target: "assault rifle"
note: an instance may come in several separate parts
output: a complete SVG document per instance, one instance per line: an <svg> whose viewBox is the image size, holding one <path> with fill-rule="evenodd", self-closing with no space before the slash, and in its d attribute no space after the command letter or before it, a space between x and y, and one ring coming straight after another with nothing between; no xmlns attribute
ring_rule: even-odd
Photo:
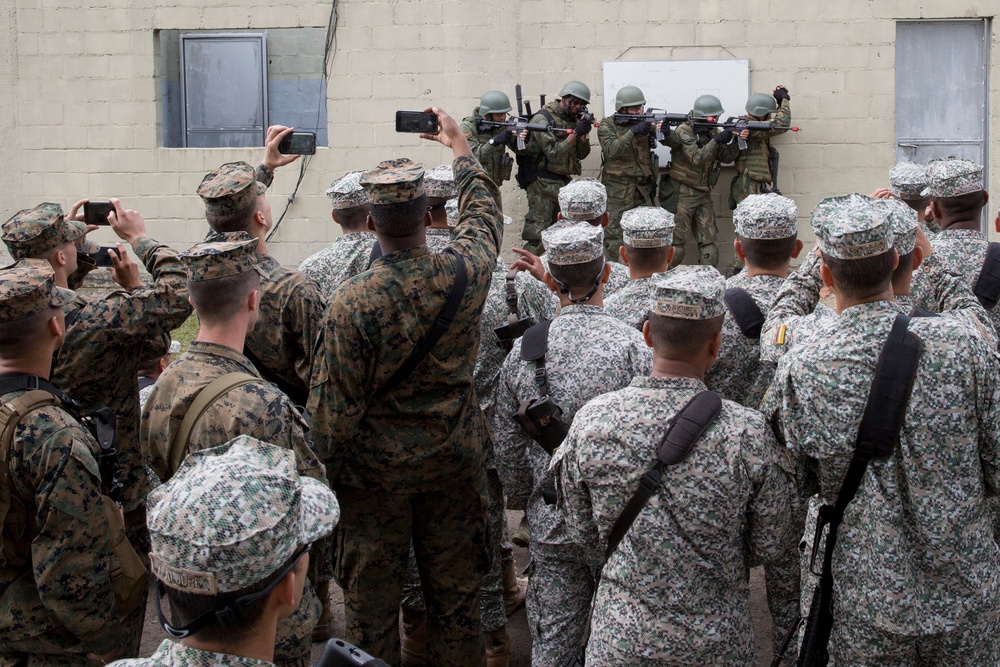
<svg viewBox="0 0 1000 667"><path fill-rule="evenodd" d="M795 125L787 127L778 125L773 121L754 121L744 117L731 117L724 123L713 117L702 119L693 119L696 132L705 131L712 128L717 128L723 131L730 131L737 137L739 148L744 151L747 147L746 140L739 136L743 130L756 131L770 131L778 129L786 129L793 132L797 132L801 129Z"/></svg>
<svg viewBox="0 0 1000 667"><path fill-rule="evenodd" d="M654 126L657 126L661 123L671 126L677 126L691 119L688 114L671 113L656 109L652 109L640 114L614 113L614 123L620 125L633 125L643 121L648 122ZM665 138L661 128L656 127L656 140L662 142Z"/></svg>
<svg viewBox="0 0 1000 667"><path fill-rule="evenodd" d="M546 132L552 134L560 133L566 134L572 131L570 129L554 128L547 124L535 123L530 123L527 118L523 116L519 116L506 121L491 121L481 117L477 121L477 127L480 133L487 129L498 128L511 128L512 132L516 135L517 143L517 150L525 150L526 144L522 136L522 132L526 130L530 132Z"/></svg>

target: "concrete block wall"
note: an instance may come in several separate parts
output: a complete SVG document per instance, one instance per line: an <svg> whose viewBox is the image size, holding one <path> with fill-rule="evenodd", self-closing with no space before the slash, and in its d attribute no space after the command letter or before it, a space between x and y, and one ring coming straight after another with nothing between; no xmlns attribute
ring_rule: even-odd
<svg viewBox="0 0 1000 667"><path fill-rule="evenodd" d="M335 175L405 155L433 166L449 159L446 149L393 131L394 110L441 106L458 119L471 113L482 91L498 87L512 96L517 81L535 102L541 92L552 98L568 79L581 79L595 91L592 108L600 109L601 70L605 60L747 58L750 62L750 89L763 92L785 83L792 93L793 122L804 130L774 140L781 153L781 189L800 204L802 237L809 244L807 213L823 196L850 191L868 192L884 184L894 159L894 45L896 20L992 17L998 9L994 0L930 0L926 2L827 0L820 4L781 0L726 2L627 0L513 0L507 3L483 3L470 0L342 0L327 96L328 144L310 162L296 198L271 245L272 253L292 265L326 244L336 233L323 192ZM261 149L163 149L154 30L325 28L330 15L329 1L279 5L261 0L13 0L0 10L0 88L13 94L0 95L0 174L6 186L1 194L5 215L43 200L67 205L84 196L118 196L145 215L152 235L181 248L202 239L206 227L195 188L205 172L230 160L259 161ZM269 196L277 219L298 179L298 164L281 169ZM508 230L508 244L516 239L526 206L522 192L509 182L503 189L505 205L517 223ZM724 262L731 234L724 194L732 172L724 172L716 194ZM596 148L584 165L587 176L599 173L600 153ZM1000 62L996 31L991 31L990 70ZM989 155L1000 155L1000 138L991 135ZM990 168L992 190L1000 183L1000 169ZM995 86L989 104L1000 109Z"/></svg>

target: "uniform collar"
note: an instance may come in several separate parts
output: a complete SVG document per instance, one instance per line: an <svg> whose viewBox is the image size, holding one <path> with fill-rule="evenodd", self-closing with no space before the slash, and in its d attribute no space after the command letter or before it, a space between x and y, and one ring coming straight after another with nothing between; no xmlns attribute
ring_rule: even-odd
<svg viewBox="0 0 1000 667"><path fill-rule="evenodd" d="M686 389L694 391L703 391L708 389L703 380L686 377L662 377L638 376L633 378L630 386L639 388L656 389Z"/></svg>
<svg viewBox="0 0 1000 667"><path fill-rule="evenodd" d="M206 651L187 646L180 643L165 639L156 652L153 662L171 665L184 665L194 667L221 667L231 665L236 665L250 667L274 667L274 663L252 658Z"/></svg>
<svg viewBox="0 0 1000 667"><path fill-rule="evenodd" d="M413 259L431 254L430 250L426 244L421 245L390 253L379 258L374 262L373 266L377 266L381 264L393 264Z"/></svg>
<svg viewBox="0 0 1000 667"><path fill-rule="evenodd" d="M189 354L202 355L206 355L225 358L235 362L243 366L246 372L256 375L259 375L252 363L242 353L227 346L203 341L194 340L190 342L187 352Z"/></svg>
<svg viewBox="0 0 1000 667"><path fill-rule="evenodd" d="M598 306L585 304L572 304L561 307L559 315L560 316L579 314L586 315L595 315L604 314L605 310L602 306Z"/></svg>

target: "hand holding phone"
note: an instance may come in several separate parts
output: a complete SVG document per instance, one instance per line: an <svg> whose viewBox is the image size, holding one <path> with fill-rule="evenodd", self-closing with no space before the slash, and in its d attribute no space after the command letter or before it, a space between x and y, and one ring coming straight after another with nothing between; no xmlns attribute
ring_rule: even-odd
<svg viewBox="0 0 1000 667"><path fill-rule="evenodd" d="M314 155L316 152L316 134L313 132L292 132L284 137L280 142L278 146L278 151L284 155Z"/></svg>
<svg viewBox="0 0 1000 667"><path fill-rule="evenodd" d="M395 119L397 132L428 134L433 135L439 132L439 122L436 114L432 112L418 111L409 111L397 110Z"/></svg>
<svg viewBox="0 0 1000 667"><path fill-rule="evenodd" d="M108 215L115 210L114 205L109 201L90 200L83 204L84 212L84 222L88 225L109 226Z"/></svg>

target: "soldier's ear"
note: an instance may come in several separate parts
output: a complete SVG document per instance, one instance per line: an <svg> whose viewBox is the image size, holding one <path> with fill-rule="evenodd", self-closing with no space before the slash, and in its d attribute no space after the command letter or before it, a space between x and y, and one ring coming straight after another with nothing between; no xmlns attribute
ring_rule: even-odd
<svg viewBox="0 0 1000 667"><path fill-rule="evenodd" d="M557 284L550 274L551 273L545 272L542 281L552 292L558 295L559 293L559 288Z"/></svg>
<svg viewBox="0 0 1000 667"><path fill-rule="evenodd" d="M741 240L739 238L735 238L733 244L735 253L738 258L745 261L746 257L745 251L744 251Z"/></svg>
<svg viewBox="0 0 1000 667"><path fill-rule="evenodd" d="M557 212L557 216L556 220L557 222L564 219L563 215L560 210L560 212Z"/></svg>
<svg viewBox="0 0 1000 667"><path fill-rule="evenodd" d="M911 271L916 271L919 267L925 257L923 248L918 244L914 246L912 253Z"/></svg>
<svg viewBox="0 0 1000 667"><path fill-rule="evenodd" d="M709 341L707 351L713 361L717 359L722 347L723 337L722 331L721 330Z"/></svg>
<svg viewBox="0 0 1000 667"><path fill-rule="evenodd" d="M804 247L803 242L797 239L795 243L793 251L790 258L797 258L800 253Z"/></svg>
<svg viewBox="0 0 1000 667"><path fill-rule="evenodd" d="M366 218L366 225L368 230L374 232L376 230L372 216L369 213Z"/></svg>
<svg viewBox="0 0 1000 667"><path fill-rule="evenodd" d="M622 245L619 249L618 254L621 259L623 264L629 265L628 254L625 245Z"/></svg>
<svg viewBox="0 0 1000 667"><path fill-rule="evenodd" d="M606 228L608 226L609 222L609 215L607 211L601 216L600 221L600 225L602 228Z"/></svg>
<svg viewBox="0 0 1000 667"><path fill-rule="evenodd" d="M667 259L667 265L669 271L669 266L672 262L675 255L675 248L672 244L668 250Z"/></svg>
<svg viewBox="0 0 1000 667"><path fill-rule="evenodd" d="M643 324L642 329L642 333L646 344L649 348L653 348L653 342L651 333L651 329L648 318Z"/></svg>
<svg viewBox="0 0 1000 667"><path fill-rule="evenodd" d="M433 223L433 219L431 211L428 209L425 213L424 227L432 227Z"/></svg>
<svg viewBox="0 0 1000 667"><path fill-rule="evenodd" d="M260 290L254 290L247 296L247 302L248 310L251 312L257 311L259 306L260 298Z"/></svg>

